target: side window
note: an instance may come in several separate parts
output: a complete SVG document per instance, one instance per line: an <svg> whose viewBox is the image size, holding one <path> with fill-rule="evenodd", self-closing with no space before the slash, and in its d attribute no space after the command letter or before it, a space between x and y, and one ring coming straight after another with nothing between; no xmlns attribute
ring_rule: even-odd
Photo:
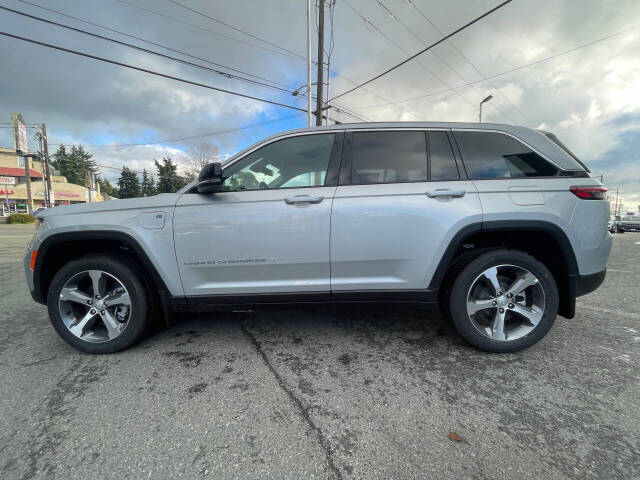
<svg viewBox="0 0 640 480"><path fill-rule="evenodd" d="M490 132L477 132L455 131L454 135L459 147L468 174L471 179L518 178L552 176L556 174L557 169L548 162L519 141L505 134Z"/></svg>
<svg viewBox="0 0 640 480"><path fill-rule="evenodd" d="M447 133L443 131L430 131L428 134L429 158L430 162L430 180L437 181L458 180L460 178L455 158Z"/></svg>
<svg viewBox="0 0 640 480"><path fill-rule="evenodd" d="M427 180L427 160L425 131L371 131L369 132L354 132L352 144L352 184L371 184L401 182L415 182Z"/></svg>
<svg viewBox="0 0 640 480"><path fill-rule="evenodd" d="M332 151L335 134L313 134L292 137L273 142L247 155L224 170L223 191L256 190L318 186L323 186Z"/></svg>

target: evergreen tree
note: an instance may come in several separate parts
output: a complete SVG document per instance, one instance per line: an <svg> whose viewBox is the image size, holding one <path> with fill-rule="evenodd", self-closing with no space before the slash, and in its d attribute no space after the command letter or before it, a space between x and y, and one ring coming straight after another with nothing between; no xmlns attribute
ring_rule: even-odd
<svg viewBox="0 0 640 480"><path fill-rule="evenodd" d="M174 193L185 185L185 180L177 174L177 165L168 157L164 157L161 164L156 160L154 160L157 171L157 175L158 179L157 184L157 189L158 193Z"/></svg>
<svg viewBox="0 0 640 480"><path fill-rule="evenodd" d="M127 166L123 166L118 182L119 198L125 198L140 197L140 184L137 176L135 172L131 171Z"/></svg>
<svg viewBox="0 0 640 480"><path fill-rule="evenodd" d="M67 151L62 144L53 155L52 166L59 171L62 176L66 177L67 181L72 184L88 186L87 180L98 171L98 167L92 159L93 155L85 151L81 145L77 146L72 146L71 151Z"/></svg>
<svg viewBox="0 0 640 480"><path fill-rule="evenodd" d="M141 196L150 196L158 194L153 176L153 175L148 174L147 170L143 169L142 179L141 186Z"/></svg>
<svg viewBox="0 0 640 480"><path fill-rule="evenodd" d="M96 183L100 186L100 190L102 194L109 195L107 196L118 198L119 196L118 190L115 186L110 183L108 179L104 178L104 179L97 175L96 178Z"/></svg>

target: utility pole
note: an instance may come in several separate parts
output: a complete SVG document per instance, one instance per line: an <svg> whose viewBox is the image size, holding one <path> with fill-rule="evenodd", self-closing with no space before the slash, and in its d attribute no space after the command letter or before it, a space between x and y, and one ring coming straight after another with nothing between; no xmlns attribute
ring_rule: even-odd
<svg viewBox="0 0 640 480"><path fill-rule="evenodd" d="M29 163L30 157L25 155L23 156L25 167L26 186L27 196L27 212L32 215L32 199L31 184ZM22 156L22 151L18 153Z"/></svg>
<svg viewBox="0 0 640 480"><path fill-rule="evenodd" d="M318 0L318 42L317 65L317 97L316 101L317 105L316 110L316 126L321 126L323 118L323 83L324 71L323 73L324 65L324 10L325 0Z"/></svg>
<svg viewBox="0 0 640 480"><path fill-rule="evenodd" d="M45 203L47 207L51 207L54 201L52 193L51 181L49 165L48 143L47 136L46 128L46 124L42 123L41 126L41 132L43 145L44 163L45 169L46 193L47 197Z"/></svg>
<svg viewBox="0 0 640 480"><path fill-rule="evenodd" d="M312 123L312 108L311 87L312 65L311 54L312 56L311 35L311 0L307 0L307 113L308 127L311 127Z"/></svg>

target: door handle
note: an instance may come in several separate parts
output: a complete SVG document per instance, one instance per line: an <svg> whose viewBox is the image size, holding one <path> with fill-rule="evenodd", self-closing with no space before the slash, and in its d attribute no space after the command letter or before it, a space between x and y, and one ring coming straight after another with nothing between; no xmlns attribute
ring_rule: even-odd
<svg viewBox="0 0 640 480"><path fill-rule="evenodd" d="M316 204L322 202L325 196L322 196L296 195L298 196L284 198L284 200L287 204L291 205L299 203L305 203Z"/></svg>
<svg viewBox="0 0 640 480"><path fill-rule="evenodd" d="M460 198L467 194L465 190L438 189L434 191L429 191L425 192L428 197L431 198L447 197L454 198Z"/></svg>

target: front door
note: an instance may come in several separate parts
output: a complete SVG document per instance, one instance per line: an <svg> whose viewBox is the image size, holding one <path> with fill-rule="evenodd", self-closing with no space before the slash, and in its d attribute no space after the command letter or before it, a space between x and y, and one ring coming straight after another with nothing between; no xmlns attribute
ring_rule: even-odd
<svg viewBox="0 0 640 480"><path fill-rule="evenodd" d="M254 150L225 167L222 191L211 194L187 193L178 200L174 217L174 234L177 259L185 294L192 296L274 294L292 292L330 294L329 242L331 205L335 191L336 174L326 174L336 168L342 146L342 133L321 133L299 135L273 141Z"/></svg>

